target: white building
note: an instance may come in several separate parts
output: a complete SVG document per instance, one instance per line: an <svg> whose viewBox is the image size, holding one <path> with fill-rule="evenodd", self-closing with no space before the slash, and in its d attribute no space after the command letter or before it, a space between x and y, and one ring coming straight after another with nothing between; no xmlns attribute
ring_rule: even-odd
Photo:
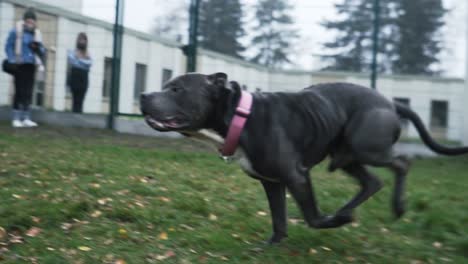
<svg viewBox="0 0 468 264"><path fill-rule="evenodd" d="M7 34L17 20L21 19L25 6L32 6L37 10L40 27L44 36L44 43L48 49L47 76L45 83L37 86L34 103L47 109L62 111L69 109L70 97L65 88L66 64L66 51L74 47L77 34L82 31L87 33L90 41L89 48L94 64L90 73L90 85L86 98L84 107L85 113L104 113L108 111L108 100L110 85L110 71L112 52L112 24L81 15L81 1L75 0L71 6L67 1L41 0L54 5L24 0L0 0L0 47L4 48ZM409 104L419 115L435 136L454 141L462 141L468 144L468 109L465 105L468 94L467 84L461 79L431 77L386 75L378 79L378 90L390 99L396 99ZM157 91L165 80L185 72L185 58L179 44L126 28L123 42L122 73L120 77L120 88L119 109L120 113L138 113L138 95L143 91ZM369 75L337 72L314 72L283 70L274 70L214 52L203 50L199 50L197 70L202 73L226 72L232 80L236 80L252 92L258 89L265 91L296 91L313 84L324 82L351 82L368 86L369 82ZM0 74L0 105L10 105L12 90L11 78L5 74ZM406 133L408 137L416 137L416 132L412 127ZM77 5L73 10L63 8Z"/></svg>

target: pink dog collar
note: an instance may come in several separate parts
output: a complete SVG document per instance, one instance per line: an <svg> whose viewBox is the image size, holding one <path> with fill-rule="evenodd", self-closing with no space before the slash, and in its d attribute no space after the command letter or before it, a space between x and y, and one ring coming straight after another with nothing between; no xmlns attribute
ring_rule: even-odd
<svg viewBox="0 0 468 264"><path fill-rule="evenodd" d="M249 117L253 100L252 94L248 93L249 92L242 91L240 100L235 112L234 116L229 127L228 133L225 139L224 145L221 149L221 155L225 158L233 155L238 145L239 139L243 129L248 117Z"/></svg>

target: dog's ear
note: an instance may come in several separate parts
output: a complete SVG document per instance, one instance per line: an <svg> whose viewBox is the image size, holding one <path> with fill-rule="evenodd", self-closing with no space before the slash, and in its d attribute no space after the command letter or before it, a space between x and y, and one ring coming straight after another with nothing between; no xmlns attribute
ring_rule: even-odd
<svg viewBox="0 0 468 264"><path fill-rule="evenodd" d="M239 83L235 81L231 81L229 82L230 84L231 90L233 91L235 95L240 95L242 90L242 89L239 84Z"/></svg>
<svg viewBox="0 0 468 264"><path fill-rule="evenodd" d="M217 86L221 87L225 87L227 82L228 77L226 73L220 72L216 73L213 74L209 75L208 74L208 79L214 84Z"/></svg>

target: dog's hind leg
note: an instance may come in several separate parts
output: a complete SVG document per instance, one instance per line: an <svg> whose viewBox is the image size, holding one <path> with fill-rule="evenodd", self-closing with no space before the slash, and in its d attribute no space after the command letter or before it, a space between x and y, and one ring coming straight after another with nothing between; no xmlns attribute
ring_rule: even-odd
<svg viewBox="0 0 468 264"><path fill-rule="evenodd" d="M280 183L271 182L262 180L261 182L267 195L268 200L270 209L273 227L273 234L267 242L269 244L276 244L280 242L283 238L287 237L287 217L286 204L285 185Z"/></svg>
<svg viewBox="0 0 468 264"><path fill-rule="evenodd" d="M382 188L382 184L378 178L370 173L362 164L354 163L343 167L343 170L347 172L352 177L357 179L361 187L360 192L356 196L340 209L336 213L335 215L325 217L321 221L318 226L318 228L333 228L341 226L348 223L352 221L352 213L354 209L365 201L374 194Z"/></svg>
<svg viewBox="0 0 468 264"><path fill-rule="evenodd" d="M397 218L401 217L404 214L405 210L404 193L406 176L410 165L409 161L406 157L402 156L397 156L391 163L388 167L394 172L395 176L395 185L393 194L392 199L392 208L394 213Z"/></svg>

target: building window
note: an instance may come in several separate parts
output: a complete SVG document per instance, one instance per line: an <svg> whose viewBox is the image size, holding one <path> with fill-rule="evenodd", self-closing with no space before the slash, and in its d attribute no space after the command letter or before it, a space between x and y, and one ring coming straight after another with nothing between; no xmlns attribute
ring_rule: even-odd
<svg viewBox="0 0 468 264"><path fill-rule="evenodd" d="M107 58L106 56L104 63L104 76L103 80L102 97L105 98L109 98L110 96L112 80L112 58Z"/></svg>
<svg viewBox="0 0 468 264"><path fill-rule="evenodd" d="M37 83L36 81L36 86L34 90L33 97L33 105L40 107L44 107L45 82L43 81L38 81Z"/></svg>
<svg viewBox="0 0 468 264"><path fill-rule="evenodd" d="M408 119L400 118L400 121L402 130L402 134L403 136L407 136L408 131L409 127L409 121ZM399 103L405 106L410 107L410 99L408 98L404 98L398 97L393 99L394 102Z"/></svg>
<svg viewBox="0 0 468 264"><path fill-rule="evenodd" d="M172 78L173 71L169 69L163 69L162 74L162 86L168 81Z"/></svg>
<svg viewBox="0 0 468 264"><path fill-rule="evenodd" d="M135 67L135 71L134 90L134 100L139 101L140 96L146 89L146 81L147 67L146 65L137 63Z"/></svg>
<svg viewBox="0 0 468 264"><path fill-rule="evenodd" d="M435 100L431 101L431 112L430 127L432 134L436 137L445 137L446 135L448 123L448 102L446 101L438 100Z"/></svg>

